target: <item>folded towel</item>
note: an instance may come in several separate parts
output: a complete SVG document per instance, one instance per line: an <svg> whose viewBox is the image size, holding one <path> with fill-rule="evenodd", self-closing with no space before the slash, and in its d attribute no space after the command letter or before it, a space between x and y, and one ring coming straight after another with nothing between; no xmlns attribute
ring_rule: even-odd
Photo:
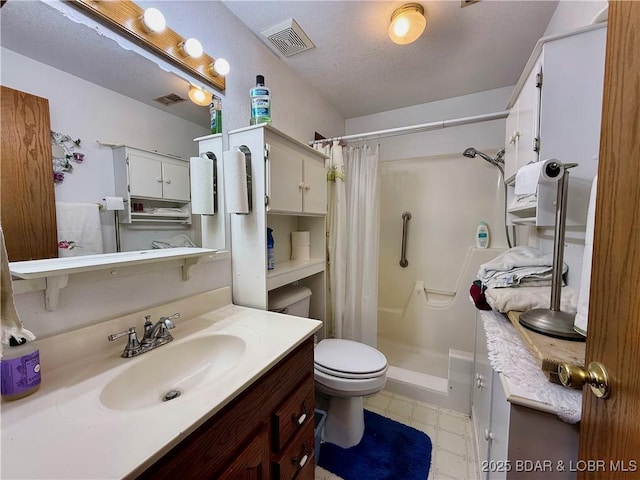
<svg viewBox="0 0 640 480"><path fill-rule="evenodd" d="M485 297L487 302L493 310L500 312L519 311L526 311L538 308L542 308L546 309L550 308L551 287L516 287L512 288L487 288L485 291ZM561 295L560 310L567 313L572 314L576 314L577 298L577 292L569 286L566 286L561 289Z"/></svg>
<svg viewBox="0 0 640 480"><path fill-rule="evenodd" d="M526 246L516 246L502 253L492 260L480 266L477 277L486 288L510 287L519 285L524 280L531 280L536 281L543 280L547 281L551 280L553 269L553 254L544 254L534 247ZM563 266L563 275L569 270L565 262Z"/></svg>
<svg viewBox="0 0 640 480"><path fill-rule="evenodd" d="M56 202L58 245L59 257L68 257L99 254L104 253L101 223L98 204L94 203L78 203Z"/></svg>
<svg viewBox="0 0 640 480"><path fill-rule="evenodd" d="M590 200L588 206L585 237L585 246L583 256L583 262L580 289L578 299L577 311L574 323L574 329L583 335L587 336L588 317L592 256L594 234L595 206L597 191L597 175L593 181L590 196Z"/></svg>
<svg viewBox="0 0 640 480"><path fill-rule="evenodd" d="M0 325L1 329L0 348L0 356L2 352L3 345L8 345L11 337L18 338L23 338L30 341L35 339L35 334L24 328L15 306L13 292L13 287L3 233L0 226L0 250L1 260L0 283Z"/></svg>

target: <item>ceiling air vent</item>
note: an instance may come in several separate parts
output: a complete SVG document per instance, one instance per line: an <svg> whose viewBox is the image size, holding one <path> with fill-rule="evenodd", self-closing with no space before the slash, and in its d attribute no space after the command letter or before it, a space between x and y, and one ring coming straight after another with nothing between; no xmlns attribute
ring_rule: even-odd
<svg viewBox="0 0 640 480"><path fill-rule="evenodd" d="M172 93L156 98L154 100L166 106L167 106L186 101L186 99L175 93Z"/></svg>
<svg viewBox="0 0 640 480"><path fill-rule="evenodd" d="M294 19L292 18L261 32L264 37L268 40L268 44L274 51L287 57L316 47L315 46Z"/></svg>

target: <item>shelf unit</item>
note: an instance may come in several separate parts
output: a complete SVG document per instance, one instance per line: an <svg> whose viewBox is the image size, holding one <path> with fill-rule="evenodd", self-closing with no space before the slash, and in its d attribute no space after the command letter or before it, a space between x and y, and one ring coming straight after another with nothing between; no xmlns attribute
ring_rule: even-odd
<svg viewBox="0 0 640 480"><path fill-rule="evenodd" d="M230 221L233 288L233 300L235 304L262 309L268 309L269 292L279 287L294 283L308 287L312 293L310 303L310 317L324 322L326 313L326 173L324 169L325 155L294 139L267 124L262 124L229 132L229 148L239 147L251 157L251 164L253 209L248 215L230 214ZM306 261L291 261L291 234L295 231L310 231L310 259ZM267 227L273 228L275 269L267 271L266 232ZM309 189L299 184L309 180L305 172L313 171L314 178ZM293 176L276 174L293 165ZM292 192L291 200L285 200L281 194L285 189ZM310 190L315 194L311 206L305 199ZM276 203L272 205L270 193L276 194Z"/></svg>
<svg viewBox="0 0 640 480"><path fill-rule="evenodd" d="M183 159L128 146L117 146L113 148L116 194L125 200L125 210L118 216L121 224L142 223L152 223L191 225L189 163ZM135 204L143 204L143 211L135 211ZM156 211L156 209L175 209L176 211Z"/></svg>
<svg viewBox="0 0 640 480"><path fill-rule="evenodd" d="M570 170L566 226L586 226L586 215L592 180L596 174L598 161L606 36L606 24L587 26L565 34L541 38L536 45L507 105L510 114L507 120L506 133L505 174L507 185L507 205L511 205L514 198L515 176L518 169L529 163L555 158L564 163L578 162L579 166ZM508 208L507 225L533 225L539 227L549 227L555 225L555 205L558 187L554 184L539 184L536 202L532 206Z"/></svg>

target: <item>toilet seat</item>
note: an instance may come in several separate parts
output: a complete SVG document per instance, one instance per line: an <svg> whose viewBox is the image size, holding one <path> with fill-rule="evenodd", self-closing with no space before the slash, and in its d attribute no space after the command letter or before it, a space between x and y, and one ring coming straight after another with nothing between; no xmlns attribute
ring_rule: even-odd
<svg viewBox="0 0 640 480"><path fill-rule="evenodd" d="M317 344L314 353L314 362L315 370L331 376L346 379L371 379L379 377L385 374L388 368L386 357L381 352L365 344L345 339L324 339Z"/></svg>

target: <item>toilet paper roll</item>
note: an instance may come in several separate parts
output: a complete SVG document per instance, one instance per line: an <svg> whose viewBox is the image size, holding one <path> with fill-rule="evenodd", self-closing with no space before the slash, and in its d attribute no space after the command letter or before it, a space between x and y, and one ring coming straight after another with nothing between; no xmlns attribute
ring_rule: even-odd
<svg viewBox="0 0 640 480"><path fill-rule="evenodd" d="M548 160L532 163L524 166L519 169L516 175L514 195L528 195L536 193L538 184L550 184L558 182L562 178L564 171L560 162L555 159L548 159Z"/></svg>
<svg viewBox="0 0 640 480"><path fill-rule="evenodd" d="M124 202L123 197L105 197L105 202L107 210L124 210Z"/></svg>
<svg viewBox="0 0 640 480"><path fill-rule="evenodd" d="M249 214L249 207L245 155L238 149L223 152L224 164L224 177L225 193L226 209L228 213L245 214Z"/></svg>
<svg viewBox="0 0 640 480"><path fill-rule="evenodd" d="M292 246L292 251L291 260L300 261L308 261L310 257L310 245L299 245L297 246Z"/></svg>
<svg viewBox="0 0 640 480"><path fill-rule="evenodd" d="M540 169L539 183L548 184L557 183L563 177L564 173L564 169L562 163L556 159L548 159L543 161Z"/></svg>
<svg viewBox="0 0 640 480"><path fill-rule="evenodd" d="M301 246L306 246L310 245L310 231L295 231L291 233L291 237L292 247Z"/></svg>
<svg viewBox="0 0 640 480"><path fill-rule="evenodd" d="M214 187L213 183L214 175L214 165L212 160L208 158L198 157L190 157L190 172L191 194L191 209L193 214L210 215L214 215Z"/></svg>

